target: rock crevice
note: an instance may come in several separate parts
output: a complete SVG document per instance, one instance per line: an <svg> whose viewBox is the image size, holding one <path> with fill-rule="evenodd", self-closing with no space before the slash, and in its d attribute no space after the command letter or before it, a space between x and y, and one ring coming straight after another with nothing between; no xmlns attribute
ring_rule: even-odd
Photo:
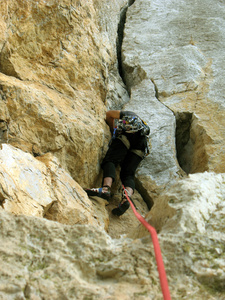
<svg viewBox="0 0 225 300"><path fill-rule="evenodd" d="M124 30L126 22L126 16L128 8L133 5L136 0L128 0L128 2L121 10L120 15L120 19L118 24L117 35L117 41L116 45L117 49L118 70L119 73L125 85L126 85L126 81L124 78L124 71L122 57L122 46L124 35Z"/></svg>

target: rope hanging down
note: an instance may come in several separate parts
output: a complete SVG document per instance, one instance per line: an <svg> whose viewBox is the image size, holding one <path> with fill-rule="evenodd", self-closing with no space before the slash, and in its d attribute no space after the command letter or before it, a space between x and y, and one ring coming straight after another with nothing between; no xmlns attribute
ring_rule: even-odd
<svg viewBox="0 0 225 300"><path fill-rule="evenodd" d="M160 247L157 235L155 228L150 225L136 210L134 206L134 205L130 199L124 186L123 187L124 191L127 199L129 202L134 213L136 217L142 224L150 233L152 238L157 265L159 276L162 292L164 300L171 300L169 288L168 284L165 270Z"/></svg>

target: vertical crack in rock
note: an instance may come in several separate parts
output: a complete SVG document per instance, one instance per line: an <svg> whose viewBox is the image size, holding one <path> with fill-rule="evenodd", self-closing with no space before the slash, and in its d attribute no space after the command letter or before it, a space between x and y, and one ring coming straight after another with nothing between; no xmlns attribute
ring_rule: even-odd
<svg viewBox="0 0 225 300"><path fill-rule="evenodd" d="M198 118L194 114L190 112L175 112L176 122L176 143L177 159L180 166L187 174L191 174L203 172L208 171L208 156L206 150L206 145L210 142L210 138L204 128L199 122Z"/></svg>
<svg viewBox="0 0 225 300"><path fill-rule="evenodd" d="M153 206L154 204L154 202L153 200L146 189L138 178L135 178L135 183L136 189L139 193L147 205L147 206L150 211Z"/></svg>
<svg viewBox="0 0 225 300"><path fill-rule="evenodd" d="M118 69L119 73L125 85L126 85L124 78L124 74L122 64L122 46L124 34L124 29L126 21L126 16L128 8L136 1L134 0L129 0L126 6L123 7L120 14L120 20L118 25L117 36L117 51Z"/></svg>
<svg viewBox="0 0 225 300"><path fill-rule="evenodd" d="M122 54L122 47L124 35L124 30L126 22L126 17L128 8L134 4L135 0L129 0L126 6L124 6L121 10L120 16L120 20L118 25L117 36L117 50L118 70L119 74L121 78L125 85L129 95L130 95L130 91L129 84L126 79L126 75L123 67ZM150 210L154 203L150 196L149 195L144 188L140 181L136 178L136 188L147 205L149 210ZM143 70L139 67L138 72L135 72L139 74L138 79L138 80L143 81L141 80L145 79L146 75L145 71ZM156 94L156 98L158 98L158 92L157 87L155 84L154 80L151 79L155 87ZM134 84L135 79L133 77L132 80ZM144 76L140 76L141 73ZM133 71L130 72L133 73Z"/></svg>
<svg viewBox="0 0 225 300"><path fill-rule="evenodd" d="M159 97L158 88L153 78L151 78L151 82L153 83L155 91L155 96L159 101Z"/></svg>
<svg viewBox="0 0 225 300"><path fill-rule="evenodd" d="M117 36L117 51L118 69L119 73L124 83L125 83L123 78L124 78L123 74L122 61L122 54L121 56L122 49L122 45L124 34L124 27L126 20L126 14L128 7L127 5L126 7L122 8L120 15L120 20L118 25Z"/></svg>

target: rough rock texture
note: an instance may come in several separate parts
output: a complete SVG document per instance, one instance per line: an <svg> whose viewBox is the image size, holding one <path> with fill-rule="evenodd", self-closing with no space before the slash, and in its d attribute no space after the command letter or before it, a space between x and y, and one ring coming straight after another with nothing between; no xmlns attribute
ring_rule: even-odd
<svg viewBox="0 0 225 300"><path fill-rule="evenodd" d="M207 171L224 172L224 94L224 87L223 80L225 69L221 62L224 45L224 4L220 1L163 1L151 1L141 0L135 2L128 11L123 44L123 55L124 77L131 93L135 88L134 102L141 101L145 92L146 103L149 107L147 111L145 104L145 115L152 113L152 93L147 96L146 90L151 88L151 80L156 90L156 96L168 109L173 111L178 120L178 124L184 128L177 128L179 134L177 136L178 152L181 165L188 173L202 172ZM171 169L175 163L165 162L169 165L165 169ZM158 118L153 121L162 124L161 120L161 113ZM161 135L162 139L168 134L166 130ZM140 91L140 97L135 91ZM189 128L186 127L189 120ZM163 148L168 147L165 143Z"/></svg>
<svg viewBox="0 0 225 300"><path fill-rule="evenodd" d="M57 1L10 0L1 2L0 21L0 258L0 298L4 300L15 299L136 299L162 299L152 242L148 232L136 220L131 209L119 218L112 215L110 210L118 204L121 196L119 175L117 176L113 191L113 198L109 203L99 198L88 198L83 188L101 185L100 165L110 139L110 132L104 120L106 109L123 109L135 110L151 127L150 153L141 164L137 172L136 187L133 199L139 211L158 232L172 299L191 299L224 300L225 263L224 208L225 199L224 74L223 56L224 50L225 4L219 0L135 0L63 0Z"/></svg>
<svg viewBox="0 0 225 300"><path fill-rule="evenodd" d="M122 82L116 71L117 60L116 53L117 24L119 19L119 10L125 1L73 1L25 1L9 1L0 3L2 12L0 38L0 71L6 75L1 74L0 80L1 84L1 136L3 141L11 144L36 155L51 152L57 157L64 168L83 186L95 183L100 169L99 162L104 154L97 149L102 149L105 141L109 138L104 119L108 92L113 99L113 93L110 88L114 84L121 85L120 89L116 89L117 103L121 102L119 94L126 95ZM113 22L107 19L105 14L109 9L112 14ZM91 149L92 155L88 155Z"/></svg>
<svg viewBox="0 0 225 300"><path fill-rule="evenodd" d="M12 217L5 212L1 212L1 221L0 225L1 231L0 257L1 267L0 295L1 299L71 299L147 299L152 299L155 294L161 294L157 282L157 274L152 250L152 246L146 245L139 240L130 240L126 239L112 240L105 232L87 225L68 226L46 220L28 217Z"/></svg>
<svg viewBox="0 0 225 300"><path fill-rule="evenodd" d="M49 153L37 159L30 154L24 152L9 145L3 144L0 153L1 175L1 182L0 199L2 208L7 211L16 214L33 215L31 216L43 217L63 223L72 225L77 223L82 224L91 223L96 225L95 214L91 202L82 188L72 178L65 170L61 168L56 158Z"/></svg>
<svg viewBox="0 0 225 300"><path fill-rule="evenodd" d="M171 284L171 288L176 295L175 299L224 299L225 288L224 284L225 276L225 254L224 250L225 232L225 174L206 173L191 174L188 178L180 180L164 195L159 196L154 206L146 218L160 233L160 241L166 258L165 262L167 266L167 274L172 275L174 280ZM133 237L144 237L149 235L143 227L140 226L130 234ZM204 288L213 294L215 298L203 294Z"/></svg>
<svg viewBox="0 0 225 300"><path fill-rule="evenodd" d="M147 202L154 202L154 206L146 218L159 231L168 266L167 270L176 280L171 284L172 290L177 292L175 299L210 299L209 295L200 295L205 289L214 294L215 299L224 299L225 260L224 253L224 203L225 197L224 186L225 182L224 145L224 121L225 105L222 79L225 69L221 62L224 45L225 5L220 1L140 1L136 2L128 9L122 53L123 58L124 78L131 96L131 101L126 105L126 109L136 109L151 127L151 140L152 152L144 161L138 171L137 181L139 190ZM149 233L140 226L134 230L129 235L141 238ZM191 174L187 178L184 172Z"/></svg>

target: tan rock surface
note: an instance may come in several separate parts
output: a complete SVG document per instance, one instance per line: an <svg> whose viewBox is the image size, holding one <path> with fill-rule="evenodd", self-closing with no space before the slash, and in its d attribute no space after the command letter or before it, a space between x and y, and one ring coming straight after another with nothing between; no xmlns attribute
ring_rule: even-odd
<svg viewBox="0 0 225 300"><path fill-rule="evenodd" d="M2 127L1 135L3 140L20 148L38 155L48 152L53 152L59 158L60 162L82 186L92 185L96 182L99 171L99 162L102 158L103 153L99 151L108 140L108 133L105 125L104 118L106 109L105 102L109 93L113 97L121 98L126 97L125 89L117 72L116 43L118 12L125 1L97 1L90 0L83 3L79 1L9 1L0 3L2 12L0 38L1 44L0 65L1 77L1 113ZM105 13L109 10L113 17L109 23ZM120 90L113 92L115 85L120 86ZM91 150L93 155L87 155Z"/></svg>
<svg viewBox="0 0 225 300"><path fill-rule="evenodd" d="M23 150L32 153L36 156L49 152L53 152L65 169L69 170L73 177L81 180L79 183L86 186L91 177L96 177L100 166L93 161L99 161L101 153L97 153L99 148L103 148L104 136L106 135L103 130L106 126L104 120L104 111L101 112L101 118L93 115L88 112L80 102L77 102L37 83L25 82L1 74L0 77L3 99L1 99L2 123L5 127L2 130L2 137L4 141L22 149ZM92 155L96 149L96 157L88 155L92 148ZM94 144L92 138L94 138L96 148L91 146ZM92 173L92 165L94 169Z"/></svg>
<svg viewBox="0 0 225 300"><path fill-rule="evenodd" d="M135 110L151 127L150 154L141 164L137 172L136 188L133 198L139 210L157 230L169 283L172 299L191 299L224 300L224 193L224 66L223 62L224 44L224 4L219 0L168 1L164 0L81 0L21 1L1 1L0 22L0 258L0 296L3 300L16 299L136 299L162 299L152 242L150 237L136 219L130 209L118 219L111 214L111 209L118 205L121 196L119 179L115 184L113 199L108 203L101 199L89 199L82 188L102 185L100 166L110 138L109 130L104 121L105 111L110 108ZM122 66L117 60L121 40L124 20L125 26L122 53L125 86L118 73Z"/></svg>
<svg viewBox="0 0 225 300"><path fill-rule="evenodd" d="M1 186L0 195L1 205L4 210L17 214L21 214L39 217L43 217L63 223L72 225L77 224L88 224L99 225L104 228L105 224L97 223L95 214L91 202L84 191L59 164L56 158L50 154L45 155L36 159L30 154L9 145L3 144L0 153L1 177Z"/></svg>
<svg viewBox="0 0 225 300"><path fill-rule="evenodd" d="M12 75L23 80L38 81L72 97L76 96L74 90L86 90L89 94L94 93L98 101L101 93L104 93L104 81L101 73L104 69L104 58L106 63L110 61L110 57L102 46L102 38L97 25L97 18L94 6L93 1L88 1L81 4L80 2L63 0L64 1L52 1L47 3L44 1L13 1L3 2L3 11L5 11L5 16L4 20L7 28L7 38L2 49L1 56L1 68L2 72L8 75ZM92 76L93 81L86 80Z"/></svg>

